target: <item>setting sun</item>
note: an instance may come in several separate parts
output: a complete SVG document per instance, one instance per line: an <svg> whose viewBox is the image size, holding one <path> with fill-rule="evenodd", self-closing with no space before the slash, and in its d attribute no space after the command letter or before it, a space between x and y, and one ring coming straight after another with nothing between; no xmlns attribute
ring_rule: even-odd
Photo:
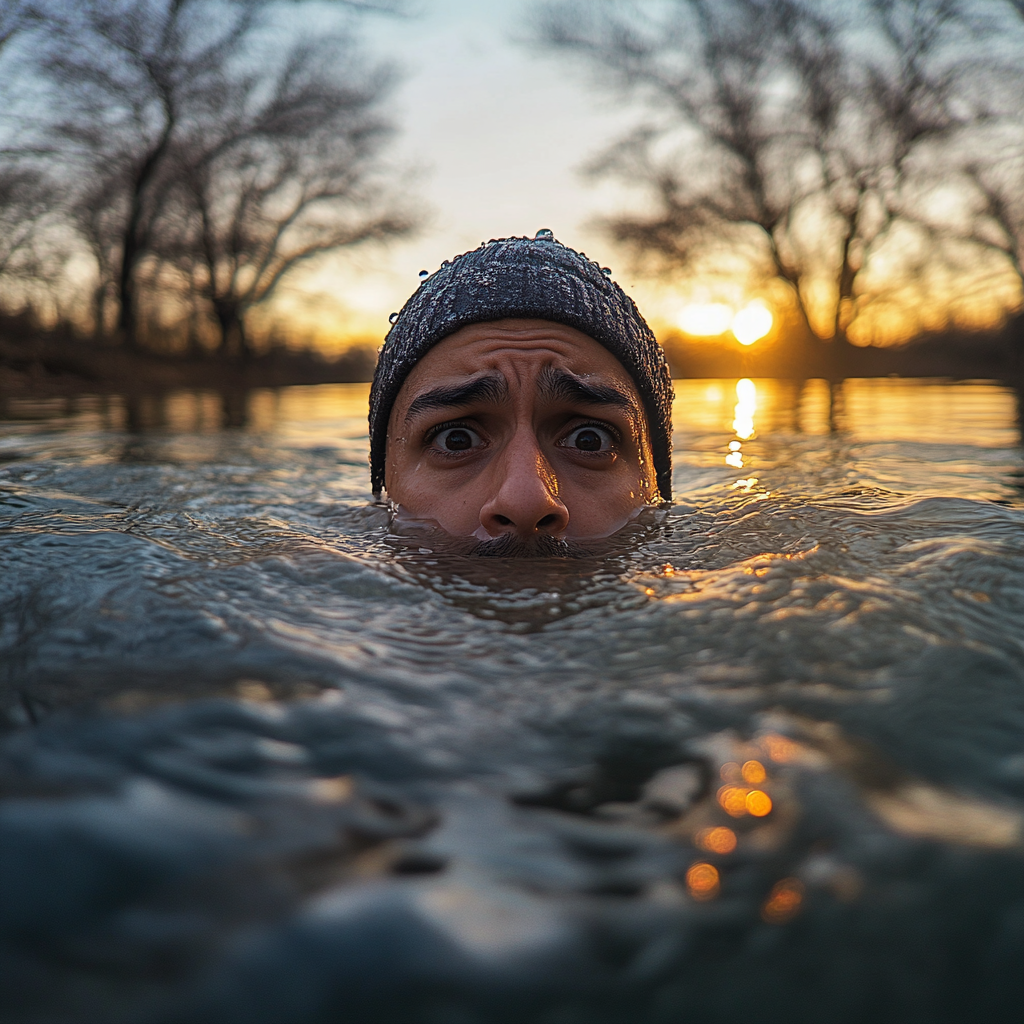
<svg viewBox="0 0 1024 1024"><path fill-rule="evenodd" d="M687 304L681 311L678 318L678 325L684 333L697 337L716 337L731 333L742 346L750 346L767 335L771 330L774 320L772 313L763 302L756 300L737 310L729 304L717 302Z"/></svg>
<svg viewBox="0 0 1024 1024"><path fill-rule="evenodd" d="M724 303L693 303L684 307L679 316L679 326L687 334L695 336L717 336L727 332L734 318L734 310Z"/></svg>
<svg viewBox="0 0 1024 1024"><path fill-rule="evenodd" d="M731 330L740 345L749 346L767 335L771 330L773 323L773 316L770 310L763 304L759 302L752 302L736 313L731 322Z"/></svg>

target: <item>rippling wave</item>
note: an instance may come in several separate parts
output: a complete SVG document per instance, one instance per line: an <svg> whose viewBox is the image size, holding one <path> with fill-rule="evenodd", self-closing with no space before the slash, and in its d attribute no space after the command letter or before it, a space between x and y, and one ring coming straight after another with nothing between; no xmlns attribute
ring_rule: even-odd
<svg viewBox="0 0 1024 1024"><path fill-rule="evenodd" d="M88 400L75 410L25 402L0 429L0 698L10 729L0 748L0 940L11 965L0 984L11 1020L165 1020L710 1021L1017 1020L1024 1005L1018 966L1024 947L1024 467L1013 393L993 385L882 381L805 384L680 382L676 410L676 505L647 513L603 548L578 559L475 559L425 530L410 534L366 494L365 387L347 386L255 394L245 429L220 429L214 396L177 395L128 420L117 400Z"/></svg>

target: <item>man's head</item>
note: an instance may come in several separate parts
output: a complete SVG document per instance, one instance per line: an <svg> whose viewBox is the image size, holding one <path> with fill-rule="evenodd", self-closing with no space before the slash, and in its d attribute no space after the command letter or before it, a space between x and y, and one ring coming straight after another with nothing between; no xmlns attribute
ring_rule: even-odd
<svg viewBox="0 0 1024 1024"><path fill-rule="evenodd" d="M670 495L670 443L671 383L663 353L634 305L595 263L539 232L537 239L500 239L455 259L426 280L401 311L382 349L370 397L371 469L375 493L386 486L389 497L414 517L434 520L449 534L475 537L489 547L546 544L607 536L626 523L642 506Z"/></svg>

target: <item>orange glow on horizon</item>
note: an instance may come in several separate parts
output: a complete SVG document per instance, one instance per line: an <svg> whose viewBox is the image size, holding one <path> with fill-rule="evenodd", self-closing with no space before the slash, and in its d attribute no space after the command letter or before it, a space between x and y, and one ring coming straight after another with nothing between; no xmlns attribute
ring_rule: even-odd
<svg viewBox="0 0 1024 1024"><path fill-rule="evenodd" d="M768 307L760 300L756 300L737 310L725 303L716 302L688 304L682 308L677 319L678 326L685 334L696 337L719 337L731 332L738 343L744 346L750 346L766 336L771 330L774 323L774 316Z"/></svg>

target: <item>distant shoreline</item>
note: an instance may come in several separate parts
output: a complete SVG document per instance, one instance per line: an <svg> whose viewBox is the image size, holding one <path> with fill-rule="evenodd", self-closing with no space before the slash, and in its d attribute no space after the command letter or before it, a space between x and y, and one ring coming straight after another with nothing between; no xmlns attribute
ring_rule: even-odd
<svg viewBox="0 0 1024 1024"><path fill-rule="evenodd" d="M300 385L370 382L377 354L368 346L358 346L332 359L312 350L275 349L242 362L214 356L182 356L139 353L63 338L44 337L28 341L0 342L0 397L54 396L88 394L157 394L181 390L242 391ZM886 377L974 379L998 380L1024 391L1024 348L1015 331L970 334L937 334L895 347L863 347L825 342L795 344L778 341L744 350L738 344L673 335L662 339L673 375L678 378L717 378L758 377L841 380L850 377Z"/></svg>
<svg viewBox="0 0 1024 1024"><path fill-rule="evenodd" d="M113 394L126 393L155 394L179 390L243 391L252 389L327 383L357 383L370 381L376 356L368 347L357 347L332 360L311 350L276 349L243 362L210 356L165 356L63 341L45 341L31 345L0 345L0 395L7 397L42 395Z"/></svg>

